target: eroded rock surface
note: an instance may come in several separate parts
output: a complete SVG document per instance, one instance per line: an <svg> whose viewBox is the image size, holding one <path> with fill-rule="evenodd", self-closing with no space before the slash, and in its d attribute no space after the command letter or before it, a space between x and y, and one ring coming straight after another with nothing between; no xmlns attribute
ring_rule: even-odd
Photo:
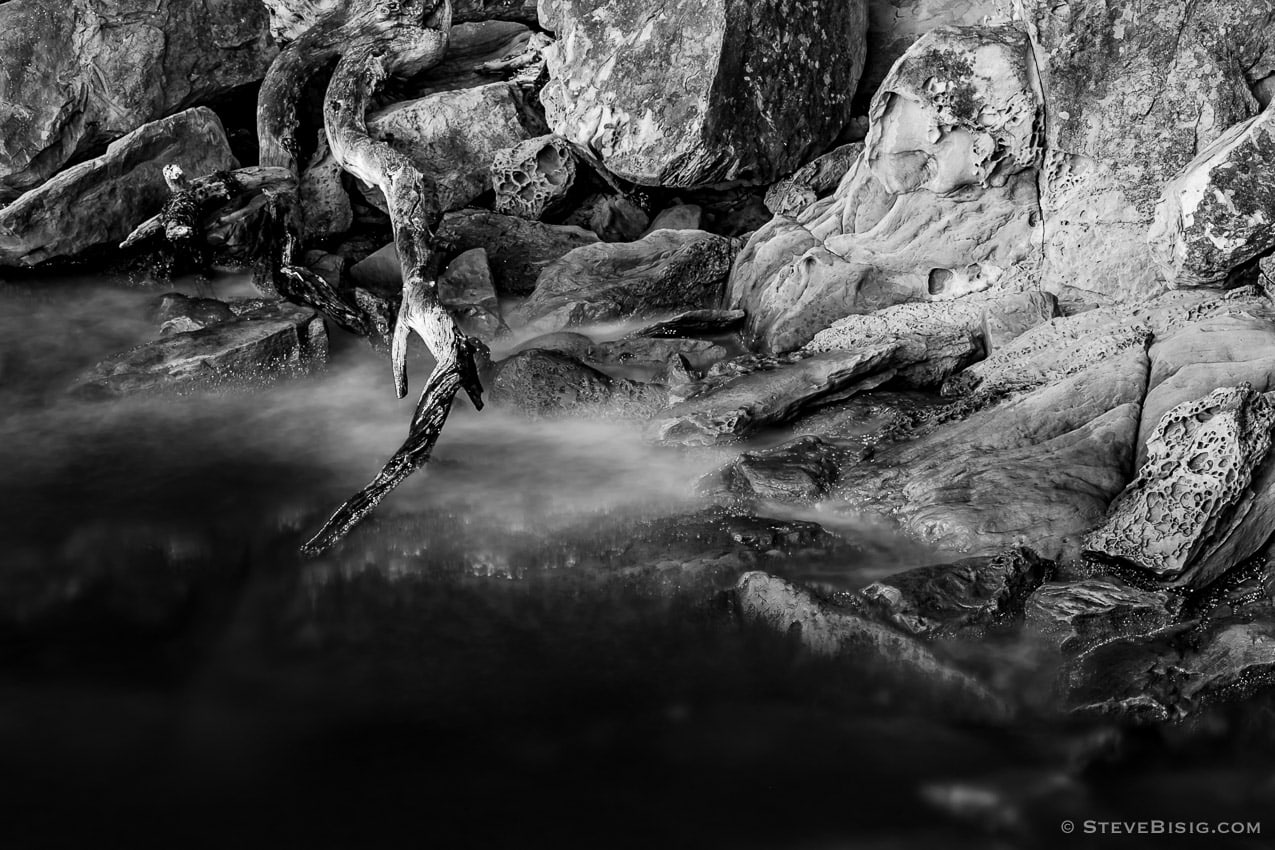
<svg viewBox="0 0 1275 850"><path fill-rule="evenodd" d="M1027 627L1064 652L1074 653L1116 638L1152 632L1173 623L1181 601L1163 591L1140 590L1113 579L1092 578L1078 581L1048 583L1040 587L1026 603L1025 618Z"/></svg>
<svg viewBox="0 0 1275 850"><path fill-rule="evenodd" d="M702 491L731 497L791 502L814 501L826 494L837 477L848 452L815 436L803 436L773 448L745 453L724 468L708 475L697 486Z"/></svg>
<svg viewBox="0 0 1275 850"><path fill-rule="evenodd" d="M495 212L536 220L563 204L574 184L576 173L576 157L570 146L557 137L550 135L533 138L506 149L496 152L491 167L491 181L496 195Z"/></svg>
<svg viewBox="0 0 1275 850"><path fill-rule="evenodd" d="M93 247L120 242L138 223L157 213L170 195L161 170L167 164L179 164L187 174L201 175L237 166L219 118L208 108L199 107L144 125L111 143L102 155L65 170L56 177L0 209L0 266L33 266L55 258L72 257Z"/></svg>
<svg viewBox="0 0 1275 850"><path fill-rule="evenodd" d="M584 150L592 150L612 173L639 184L687 188L733 181L768 182L788 173L832 142L850 116L850 104L863 66L867 4L862 0L812 5L785 0L706 0L702 3L654 6L634 0L541 0L540 20L558 39L546 54L551 79L541 95L552 130Z"/></svg>
<svg viewBox="0 0 1275 850"><path fill-rule="evenodd" d="M765 196L765 205L771 213L777 216L795 217L818 200L828 196L839 184L863 150L863 143L852 143L835 148L803 166L791 175L773 184Z"/></svg>

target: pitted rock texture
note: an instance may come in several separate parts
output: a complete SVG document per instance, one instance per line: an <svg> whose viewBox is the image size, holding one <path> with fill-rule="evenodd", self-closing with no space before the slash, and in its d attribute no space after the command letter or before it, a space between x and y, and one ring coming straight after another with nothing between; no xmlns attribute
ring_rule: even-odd
<svg viewBox="0 0 1275 850"><path fill-rule="evenodd" d="M1142 396L1145 392L1148 363L1144 349L1136 347L1091 363L1085 370L976 413L966 419L940 425L918 437L880 448L871 460L846 471L834 495L852 511L875 513L897 522L903 531L929 544L973 555L992 554L1012 546L1028 546L1047 558L1077 554L1083 535L1102 522L1109 505L1130 480Z"/></svg>
<svg viewBox="0 0 1275 850"><path fill-rule="evenodd" d="M876 668L888 669L896 675L915 677L928 683L933 692L945 696L953 707L975 708L994 716L1005 716L1007 709L1003 702L979 682L942 659L931 649L912 636L822 601L809 591L776 577L760 572L749 572L740 577L736 589L736 599L743 621L763 625L780 635L793 636L808 650L816 655L846 658Z"/></svg>
<svg viewBox="0 0 1275 850"><path fill-rule="evenodd" d="M0 266L33 266L55 258L70 258L98 245L115 244L127 236L135 224L159 212L169 194L161 169L176 162L188 174L200 175L237 167L219 118L208 108L197 107L143 126L111 143L102 155L72 167L0 209Z"/></svg>
<svg viewBox="0 0 1275 850"><path fill-rule="evenodd" d="M966 559L958 562L907 570L867 586L860 591L870 604L901 629L915 635L928 637L959 634L974 637L980 629L1007 627L1021 617L1025 600L1053 570L1053 564L1036 556L1029 548L1014 548L990 557Z"/></svg>
<svg viewBox="0 0 1275 850"><path fill-rule="evenodd" d="M1091 578L1078 581L1046 583L1032 594L1025 607L1025 621L1028 628L1064 652L1074 653L1115 638L1155 631L1174 622L1181 601L1164 591L1142 590L1112 579Z"/></svg>
<svg viewBox="0 0 1275 850"><path fill-rule="evenodd" d="M1084 550L1093 556L1134 565L1173 585L1191 584L1200 588L1251 553L1238 552L1233 539L1237 534L1256 550L1275 529L1275 513L1267 503L1275 494L1254 492L1254 482L1267 483L1261 474L1269 454L1275 422L1275 400L1246 385L1219 388L1202 398L1176 406L1160 419L1147 444L1147 457L1136 478L1113 504L1105 524L1086 539Z"/></svg>
<svg viewBox="0 0 1275 850"><path fill-rule="evenodd" d="M477 87L429 94L424 97L395 104L368 116L368 130L374 138L387 142L412 160L421 171L435 181L442 210L461 209L490 189L490 166L497 153L526 139L531 135L525 127L515 88L511 83L498 82Z"/></svg>
<svg viewBox="0 0 1275 850"><path fill-rule="evenodd" d="M543 333L595 322L665 314L689 309L713 307L719 304L737 247L732 240L702 231L657 231L634 243L601 243L576 249L547 267L539 277L533 295L514 312L515 321Z"/></svg>
<svg viewBox="0 0 1275 850"><path fill-rule="evenodd" d="M943 196L968 186L1003 185L1010 175L1038 165L1042 154L1037 123L1041 105L1029 40L1019 29L1008 27L941 27L922 36L898 61L873 98L865 154L869 166L887 191L902 195L922 188Z"/></svg>
<svg viewBox="0 0 1275 850"><path fill-rule="evenodd" d="M552 131L596 155L611 173L645 186L692 187L737 181L767 183L789 173L831 144L847 121L865 56L866 0L811 4L788 0L714 0L653 6L640 0L540 0L540 19L558 38L546 53L550 79L541 95Z"/></svg>
<svg viewBox="0 0 1275 850"><path fill-rule="evenodd" d="M262 78L277 50L268 40L266 11L254 0L12 0L0 4L0 205L41 184L69 163L149 122L209 100Z"/></svg>
<svg viewBox="0 0 1275 850"><path fill-rule="evenodd" d="M1235 268L1275 247L1275 179L1270 176L1275 167L1275 111L1268 109L1256 117L1231 129L1193 160L1165 187L1149 236L1154 254L1170 283L1179 286L1222 284Z"/></svg>
<svg viewBox="0 0 1275 850"><path fill-rule="evenodd" d="M599 239L594 233L578 227L534 222L485 210L467 209L445 214L436 236L437 243L450 252L457 253L476 248L484 248L487 252L498 293L525 295L531 293L541 272L548 266L577 248L598 243Z"/></svg>
<svg viewBox="0 0 1275 850"><path fill-rule="evenodd" d="M863 151L863 144L859 142L845 145L828 152L803 166L791 175L777 182L767 191L764 202L767 208L773 215L795 217L818 200L828 196L837 187Z"/></svg>
<svg viewBox="0 0 1275 850"><path fill-rule="evenodd" d="M1253 116L1257 107L1249 86L1272 72L1272 53L1268 37L1275 15L1271 3L1234 0L1210 2L1146 3L1131 0L1014 0L1015 12L1032 38L1045 97L1045 142L1051 157L1041 184L1046 248L1045 286L1074 288L1095 297L1131 302L1152 296L1166 285L1141 236L1145 235L1163 185L1234 125Z"/></svg>
<svg viewBox="0 0 1275 850"><path fill-rule="evenodd" d="M1032 240L1038 214L1036 183L1029 171L1012 176L1004 185L946 197L923 190L899 196L886 191L861 156L832 197L816 202L794 219L779 216L750 236L731 273L729 305L748 312L747 337L761 351L780 352L797 350L839 319L907 302L954 298L993 287L1006 271L1036 253Z"/></svg>
<svg viewBox="0 0 1275 850"><path fill-rule="evenodd" d="M495 210L499 213L537 220L562 205L574 185L576 174L576 157L570 146L556 136L548 135L534 138L496 152L491 167L491 183L496 195Z"/></svg>

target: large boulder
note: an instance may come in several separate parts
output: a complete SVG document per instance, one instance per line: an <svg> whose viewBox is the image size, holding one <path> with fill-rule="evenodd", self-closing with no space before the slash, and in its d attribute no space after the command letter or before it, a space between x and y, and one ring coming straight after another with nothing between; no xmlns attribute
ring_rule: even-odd
<svg viewBox="0 0 1275 850"><path fill-rule="evenodd" d="M1249 0L1219 0L1207 3L1144 3L1133 0L1021 0L1014 4L1032 39L1046 101L1044 129L1048 156L1041 182L1043 221L1047 236L1044 275L1049 287L1074 290L1083 297L1141 301L1164 287L1165 283L1144 238L1163 184L1239 122L1249 119L1258 108L1249 86L1272 72L1271 36L1275 7Z"/></svg>
<svg viewBox="0 0 1275 850"><path fill-rule="evenodd" d="M1237 125L1197 156L1165 187L1149 237L1154 255L1170 283L1179 286L1222 285L1232 270L1275 247L1275 179L1270 175L1275 166L1275 111L1269 108L1255 118Z"/></svg>
<svg viewBox="0 0 1275 850"><path fill-rule="evenodd" d="M597 155L613 174L640 184L679 187L705 186L730 181L770 182L790 172L830 145L851 116L850 105L863 67L867 13L865 0L812 4L786 0L723 0L655 5L635 0L540 0L541 24L556 33L559 41L546 52L551 79L541 95L552 131Z"/></svg>
<svg viewBox="0 0 1275 850"><path fill-rule="evenodd" d="M516 321L544 333L585 324L636 317L647 317L693 309L713 307L720 303L737 245L732 240L702 231L664 229L631 243L600 243L576 249L545 268L538 279L534 293L515 313Z"/></svg>
<svg viewBox="0 0 1275 850"><path fill-rule="evenodd" d="M175 162L187 173L198 175L237 167L220 120L207 108L199 107L144 125L110 144L102 155L67 169L51 180L0 209L0 266L33 266L51 259L72 257L93 247L120 242L136 224L157 213L170 194L161 169Z"/></svg>
<svg viewBox="0 0 1275 850"><path fill-rule="evenodd" d="M1006 26L962 29L942 28L923 37L898 61L873 100L867 147L830 198L815 202L793 218L781 215L752 235L731 272L730 304L749 313L748 331L751 342L763 351L780 352L799 348L839 318L903 303L953 298L992 287L1020 264L1036 261L1039 218L1035 167L1041 155L1033 136L1040 100L1033 82L1029 41L1019 32Z"/></svg>
<svg viewBox="0 0 1275 850"><path fill-rule="evenodd" d="M144 124L227 93L262 78L276 51L268 37L265 10L254 0L13 0L0 4L0 205L41 184L67 164Z"/></svg>

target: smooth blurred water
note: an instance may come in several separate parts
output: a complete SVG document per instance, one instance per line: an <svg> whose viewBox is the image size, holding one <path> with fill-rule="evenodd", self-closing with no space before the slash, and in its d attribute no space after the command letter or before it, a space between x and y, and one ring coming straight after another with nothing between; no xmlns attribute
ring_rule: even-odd
<svg viewBox="0 0 1275 850"><path fill-rule="evenodd" d="M1275 799L1275 771L1237 756L1234 729L1216 734L1210 754L1168 759L1165 741L1121 742L1115 766L1073 770L1077 756L1103 747L1102 731L1026 720L1009 728L987 728L950 715L920 690L875 680L868 671L805 657L781 637L739 628L714 599L743 562L836 589L938 558L867 523L843 519L833 540L791 552L744 552L725 521L706 516L692 484L738 450L684 452L647 445L632 423L527 420L458 403L429 467L405 483L343 546L318 561L302 562L294 552L337 504L364 484L402 441L415 399L395 400L386 361L357 340L334 338L332 363L324 372L259 389L224 389L105 402L76 400L64 392L78 373L108 354L153 338L145 307L159 292L113 280L67 279L0 286L0 752L16 790L0 799L0 813L32 835L75 837L0 846L380 846L387 839L445 846L976 847L1052 844L1059 818L1177 809L1252 812L1253 800ZM241 277L179 287L202 294L247 293ZM847 437L846 420L825 413L808 421L808 431ZM419 354L410 372L418 388L430 366ZM776 517L820 520L819 512L787 510Z"/></svg>

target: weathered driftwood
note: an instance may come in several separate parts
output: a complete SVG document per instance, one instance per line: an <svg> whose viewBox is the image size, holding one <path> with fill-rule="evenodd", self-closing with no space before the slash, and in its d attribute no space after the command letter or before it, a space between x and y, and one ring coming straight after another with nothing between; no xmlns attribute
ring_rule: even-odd
<svg viewBox="0 0 1275 850"><path fill-rule="evenodd" d="M164 168L164 176L172 195L159 214L138 225L120 245L121 249L128 249L163 234L168 241L176 243L192 238L198 232L200 220L219 205L261 192L290 192L295 190L296 179L294 174L283 168L259 167L240 168L234 171L219 171L190 180L176 164L170 164Z"/></svg>
<svg viewBox="0 0 1275 850"><path fill-rule="evenodd" d="M392 353L395 387L400 398L407 392L406 351L412 331L423 339L436 362L420 398L406 442L367 487L343 504L302 551L315 556L335 544L372 510L381 499L428 460L457 393L463 388L478 409L482 405L476 358L485 346L467 337L439 301L437 284L431 273L433 231L441 217L434 186L407 157L369 135L365 118L373 96L392 72L417 73L440 61L446 51L450 26L450 1L442 0L420 26L407 18L386 34L351 46L337 65L327 90L324 106L325 129L334 159L349 173L380 189L387 203L404 282L402 300L393 336Z"/></svg>

